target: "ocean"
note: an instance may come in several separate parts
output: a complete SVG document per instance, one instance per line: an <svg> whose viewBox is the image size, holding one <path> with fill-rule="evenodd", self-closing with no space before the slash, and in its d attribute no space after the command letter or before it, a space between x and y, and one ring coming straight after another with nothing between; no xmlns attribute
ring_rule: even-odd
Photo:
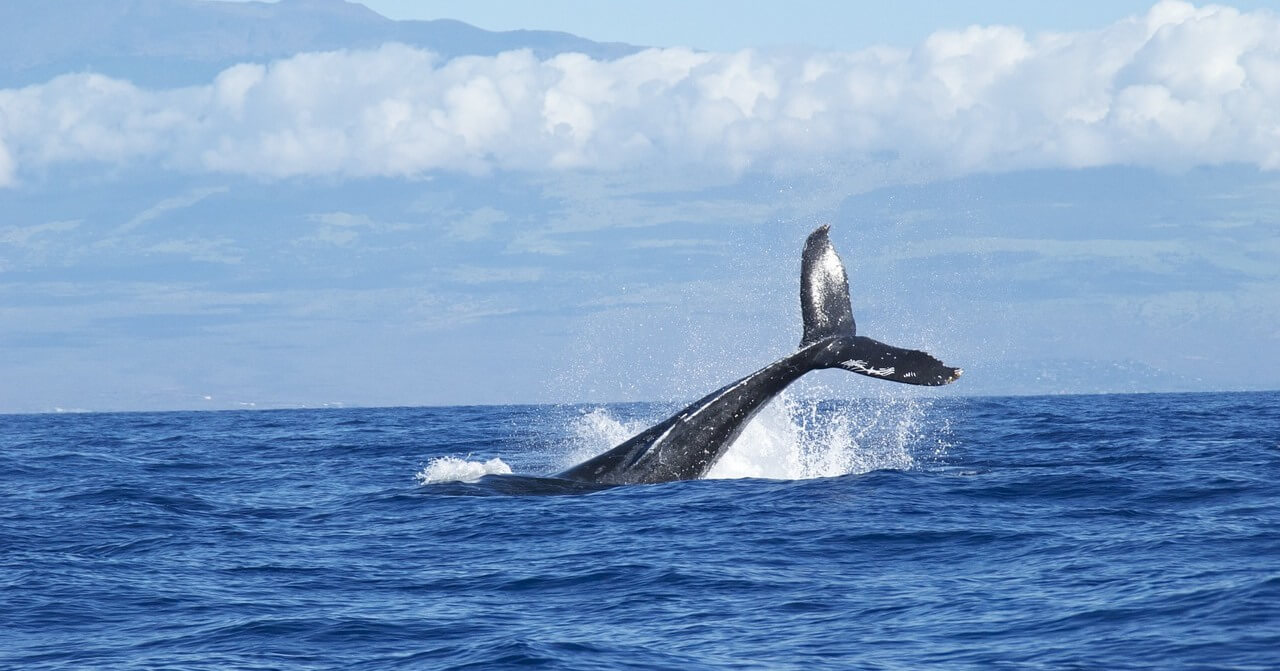
<svg viewBox="0 0 1280 671"><path fill-rule="evenodd" d="M541 477L607 448L675 408L657 404L0 415L0 665L7 669L1040 669L1280 669L1280 392L970 398L911 395L824 402L784 397L764 411L706 480L600 488Z"/></svg>

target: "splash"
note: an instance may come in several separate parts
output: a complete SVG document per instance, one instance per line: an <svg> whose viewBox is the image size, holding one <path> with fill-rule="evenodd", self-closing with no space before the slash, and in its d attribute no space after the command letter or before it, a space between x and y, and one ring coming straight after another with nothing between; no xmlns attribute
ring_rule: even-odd
<svg viewBox="0 0 1280 671"><path fill-rule="evenodd" d="M622 421L616 418L605 408L597 408L575 418L569 426L569 452L565 457L563 466L567 467L597 455L615 446L636 435L653 423L641 420Z"/></svg>
<svg viewBox="0 0 1280 671"><path fill-rule="evenodd" d="M511 468L499 458L494 458L483 462L471 461L455 457L448 456L431 459L426 466L414 476L422 485L446 482L464 482L475 481L486 475L492 475L511 474Z"/></svg>
<svg viewBox="0 0 1280 671"><path fill-rule="evenodd" d="M928 399L889 396L836 402L799 399L785 392L763 409L705 477L712 479L746 478L805 479L864 473L884 469L908 470L919 466L917 455L922 459L939 457L945 450L946 423L933 421L928 411L932 404ZM570 424L571 448L565 463L576 463L617 445L653 423L644 421L623 422L601 407L578 417Z"/></svg>
<svg viewBox="0 0 1280 671"><path fill-rule="evenodd" d="M708 474L711 479L749 477L779 479L805 479L864 473L884 469L907 470L916 467L915 448L924 441L926 403L914 398L875 398L836 403L799 399L784 393L763 409Z"/></svg>

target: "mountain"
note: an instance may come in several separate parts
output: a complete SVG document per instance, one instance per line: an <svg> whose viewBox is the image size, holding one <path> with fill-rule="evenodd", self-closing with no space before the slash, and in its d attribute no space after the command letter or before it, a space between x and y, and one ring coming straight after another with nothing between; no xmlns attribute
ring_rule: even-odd
<svg viewBox="0 0 1280 671"><path fill-rule="evenodd" d="M306 51L371 48L392 41L432 50L447 58L465 55L492 55L507 50L530 49L541 58L564 52L581 52L598 59L613 59L638 51L640 47L616 43L598 43L563 32L522 30L502 32L487 31L456 20L398 21L384 17L360 4L341 0L282 0L276 3L199 0L6 0L0 4L0 89L38 83L68 72L94 71L150 87L174 87L208 82L219 70L244 61L262 62Z"/></svg>

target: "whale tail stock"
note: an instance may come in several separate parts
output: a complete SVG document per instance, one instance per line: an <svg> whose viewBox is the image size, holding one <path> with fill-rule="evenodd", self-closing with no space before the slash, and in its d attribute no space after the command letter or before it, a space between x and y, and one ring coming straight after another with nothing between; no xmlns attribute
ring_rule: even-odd
<svg viewBox="0 0 1280 671"><path fill-rule="evenodd" d="M801 348L813 347L815 368L839 368L868 376L910 384L932 386L948 384L961 376L962 369L947 366L934 357L922 351L899 348L856 334L856 324L852 313L846 271L828 237L829 227L825 225L812 232L806 242L802 257L801 303L804 326Z"/></svg>

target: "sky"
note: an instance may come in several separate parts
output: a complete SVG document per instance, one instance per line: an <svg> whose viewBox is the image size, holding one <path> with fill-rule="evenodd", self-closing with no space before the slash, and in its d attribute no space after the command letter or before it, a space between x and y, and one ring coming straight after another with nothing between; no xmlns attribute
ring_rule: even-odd
<svg viewBox="0 0 1280 671"><path fill-rule="evenodd" d="M363 4L390 18L403 20L458 19L489 30L543 29L564 31L599 41L613 41L660 47L687 46L716 51L734 51L746 48L794 46L834 50L857 49L875 45L912 46L939 29L960 29L973 25L1014 25L1028 31L1077 31L1097 28L1150 9L1150 0L1096 0L1029 2L1018 0L980 0L969 2L939 2L932 0L901 0L893 2L814 0L745 0L734 2L729 13L723 0L653 0L645 3L583 0L542 0L534 3L511 0L370 0ZM1240 9L1277 8L1274 0L1247 0L1230 3Z"/></svg>
<svg viewBox="0 0 1280 671"><path fill-rule="evenodd" d="M432 3L429 17L418 3L368 3L391 20L450 16L489 29L551 29L660 47L593 56L559 50L546 36L524 35L530 49L491 53L478 33L453 32L455 59L412 40L368 37L392 29L333 0L287 0L277 15L246 4L249 36L190 31L189 5L92 21L75 43L118 45L106 56L49 38L24 42L25 79L0 94L0 412L688 400L790 352L799 338L798 256L807 232L826 223L848 267L860 334L933 353L968 372L943 390L919 390L827 371L800 390L819 395L1072 393L1276 389L1280 379L1280 16L1256 3L970 3L926 11L923 4L790 3L785 17L770 3L748 4L729 18L713 3L649 4L642 15L620 2L607 17L589 3ZM245 46L257 39L307 41L309 26L357 45L256 58ZM79 5L27 3L54 27ZM154 75L195 63L173 84ZM123 22L138 46L111 37Z"/></svg>

